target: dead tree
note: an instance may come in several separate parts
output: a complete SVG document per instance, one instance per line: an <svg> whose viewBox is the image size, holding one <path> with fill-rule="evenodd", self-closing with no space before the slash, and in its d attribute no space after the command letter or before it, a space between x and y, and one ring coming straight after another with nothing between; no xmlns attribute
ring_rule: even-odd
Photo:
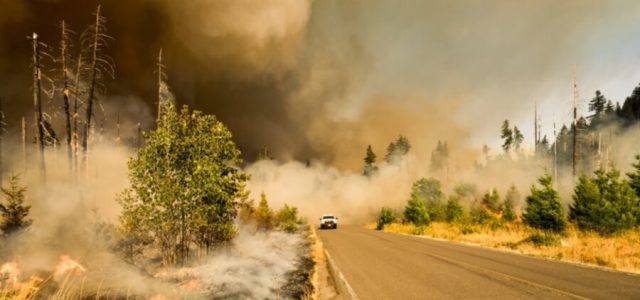
<svg viewBox="0 0 640 300"><path fill-rule="evenodd" d="M38 35L34 32L31 38L32 42L33 52L32 62L33 66L33 92L35 116L35 121L37 129L37 140L40 156L40 168L43 178L46 174L44 156L44 130L42 116L42 101L41 96L42 90L41 81L42 77L41 68L41 53L40 47L41 45L38 39Z"/></svg>
<svg viewBox="0 0 640 300"><path fill-rule="evenodd" d="M162 61L163 49L162 51L162 47L159 51L157 62L158 86L158 103L157 122L159 122L161 117L163 113L163 109L167 101L170 101L169 96L169 92L168 87L166 83L167 77L165 71L165 67Z"/></svg>
<svg viewBox="0 0 640 300"><path fill-rule="evenodd" d="M26 136L27 132L27 128L26 121L25 117L22 117L22 123L21 121L22 129L22 144L23 164L23 171L25 171L26 173L27 167L27 153L26 144L27 138Z"/></svg>
<svg viewBox="0 0 640 300"><path fill-rule="evenodd" d="M64 20L61 21L61 37L60 46L61 56L60 56L62 76L63 86L62 85L63 103L64 111L65 115L67 151L69 167L71 167L73 154L72 147L71 119L69 93L69 81L67 65L69 58L69 50L71 46L71 41L70 37L71 31L67 28Z"/></svg>
<svg viewBox="0 0 640 300"><path fill-rule="evenodd" d="M85 133L82 142L83 152L86 154L88 150L88 140L91 130L91 120L93 113L93 108L96 92L98 88L98 80L102 78L105 73L113 77L114 71L113 64L108 57L102 55L101 50L107 46L107 41L112 38L106 34L106 18L101 15L101 7L98 6L95 14L95 21L83 35L83 44L87 45L86 49L88 50L90 59L88 91L86 106L86 116Z"/></svg>
<svg viewBox="0 0 640 300"><path fill-rule="evenodd" d="M73 132L72 136L73 142L72 141L74 168L78 169L77 168L77 154L79 146L78 121L79 116L78 112L80 93L80 88L81 68L83 64L83 57L81 52L78 56L77 61L75 77L74 90L73 116Z"/></svg>

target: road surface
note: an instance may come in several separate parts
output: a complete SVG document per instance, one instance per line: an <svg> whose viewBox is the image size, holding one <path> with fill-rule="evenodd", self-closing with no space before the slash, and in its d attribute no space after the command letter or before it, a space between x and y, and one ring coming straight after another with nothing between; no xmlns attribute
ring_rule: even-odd
<svg viewBox="0 0 640 300"><path fill-rule="evenodd" d="M344 295L354 294L357 299L640 299L640 276L536 258L455 243L376 231L356 226L342 226L337 230L318 230L318 235L321 239L337 272L335 277L339 282L341 277L349 284Z"/></svg>

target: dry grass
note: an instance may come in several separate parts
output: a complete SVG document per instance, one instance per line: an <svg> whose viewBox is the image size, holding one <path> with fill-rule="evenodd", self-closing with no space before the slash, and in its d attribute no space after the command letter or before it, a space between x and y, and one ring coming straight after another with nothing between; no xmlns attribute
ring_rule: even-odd
<svg viewBox="0 0 640 300"><path fill-rule="evenodd" d="M520 223L508 224L495 229L489 226L473 225L462 225L434 222L428 226L420 228L410 224L401 224L397 223L386 225L384 231L395 233L419 235L473 244L487 247L503 249L529 255L538 256L566 261L591 264L629 272L640 273L640 229L635 229L620 235L609 237L604 237L595 233L581 232L571 225L563 235L556 236L559 242L554 245L548 246L537 245L526 239L535 234L544 234L540 231L527 227ZM375 224L368 224L366 228L375 228Z"/></svg>

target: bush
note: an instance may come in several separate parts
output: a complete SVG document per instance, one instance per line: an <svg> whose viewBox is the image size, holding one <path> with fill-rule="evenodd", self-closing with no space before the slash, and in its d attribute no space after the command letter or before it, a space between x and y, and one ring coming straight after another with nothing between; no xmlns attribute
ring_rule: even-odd
<svg viewBox="0 0 640 300"><path fill-rule="evenodd" d="M445 213L446 211L446 221L450 223L452 223L460 221L463 217L464 213L464 209L460 204L458 198L454 197L451 197L448 201L447 203Z"/></svg>
<svg viewBox="0 0 640 300"><path fill-rule="evenodd" d="M296 207L291 207L285 204L283 208L276 213L276 222L278 227L287 232L292 233L296 232L298 229L298 225L300 222L298 216L298 211Z"/></svg>
<svg viewBox="0 0 640 300"><path fill-rule="evenodd" d="M548 246L554 246L559 244L559 239L554 235L546 233L543 234L539 233L534 233L521 242L529 242L533 244L533 245L537 247Z"/></svg>
<svg viewBox="0 0 640 300"><path fill-rule="evenodd" d="M418 198L413 195L408 202L405 208L404 213L404 219L409 222L417 226L423 225L427 225L430 223L430 219L424 203Z"/></svg>
<svg viewBox="0 0 640 300"><path fill-rule="evenodd" d="M480 206L476 206L471 210L470 214L471 222L475 224L483 225L488 223L492 218L491 216L484 207Z"/></svg>
<svg viewBox="0 0 640 300"><path fill-rule="evenodd" d="M498 193L497 190L493 189L487 193L483 196L482 200L482 204L487 208L490 210L495 213L499 213L501 211L500 198Z"/></svg>
<svg viewBox="0 0 640 300"><path fill-rule="evenodd" d="M383 227L388 224L391 224L394 220L395 219L393 211L389 208L383 207L380 212L377 223L376 228L377 230L381 230L385 228Z"/></svg>
<svg viewBox="0 0 640 300"><path fill-rule="evenodd" d="M424 225L420 225L415 227L412 233L414 235L423 235L426 230L426 226Z"/></svg>
<svg viewBox="0 0 640 300"><path fill-rule="evenodd" d="M255 212L255 216L258 228L261 229L271 229L273 226L273 212L269 206L265 196L264 191L261 195L261 199Z"/></svg>
<svg viewBox="0 0 640 300"><path fill-rule="evenodd" d="M10 234L27 227L33 222L26 219L26 218L29 213L31 206L24 204L26 188L20 185L18 176L12 176L10 179L8 188L2 187L0 188L6 199L4 202L0 202L0 232L6 234Z"/></svg>
<svg viewBox="0 0 640 300"><path fill-rule="evenodd" d="M566 222L564 212L558 192L552 187L552 179L550 175L543 175L538 180L542 188L539 189L534 186L531 187L531 194L526 198L527 206L522 216L524 223L532 227L547 230L559 232L565 230Z"/></svg>
<svg viewBox="0 0 640 300"><path fill-rule="evenodd" d="M570 207L569 219L577 225L581 230L593 230L601 234L606 235L617 233L631 228L636 225L638 210L640 209L638 197L628 183L620 180L620 174L618 170L613 169L607 172L603 170L599 170L595 172L595 177L590 179L585 176L580 177L573 196L574 202Z"/></svg>
<svg viewBox="0 0 640 300"><path fill-rule="evenodd" d="M440 182L436 179L430 178L431 179L422 178L413 183L411 197L417 198L424 202L428 214L431 221L445 221L446 219L445 205L443 202L444 195L442 191Z"/></svg>
<svg viewBox="0 0 640 300"><path fill-rule="evenodd" d="M512 185L506 194L504 202L502 206L502 219L507 222L513 222L517 217L514 208L514 203L519 201L520 195L514 185Z"/></svg>

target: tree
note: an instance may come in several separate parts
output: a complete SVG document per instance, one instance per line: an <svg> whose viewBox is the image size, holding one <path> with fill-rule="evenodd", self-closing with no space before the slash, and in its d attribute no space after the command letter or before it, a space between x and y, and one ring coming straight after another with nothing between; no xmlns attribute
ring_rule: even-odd
<svg viewBox="0 0 640 300"><path fill-rule="evenodd" d="M273 212L269 206L264 191L261 194L261 199L256 210L256 218L257 224L259 229L271 229L273 225Z"/></svg>
<svg viewBox="0 0 640 300"><path fill-rule="evenodd" d="M635 156L635 161L632 165L634 171L626 174L629 180L629 184L630 186L635 192L638 197L640 197L640 154L639 154Z"/></svg>
<svg viewBox="0 0 640 300"><path fill-rule="evenodd" d="M184 263L192 246L197 246L205 253L218 243L231 240L235 235L234 219L237 213L238 199L245 195L245 182L249 177L235 167L241 163L240 153L232 139L231 132L212 115L205 115L198 111L190 112L186 105L179 112L168 102L156 130L145 133L146 145L138 150L138 154L128 162L130 185L117 199L123 208L120 218L122 230L125 235L141 236L151 240L153 245L161 251L164 264Z"/></svg>
<svg viewBox="0 0 640 300"><path fill-rule="evenodd" d="M518 126L514 126L513 131L513 139L512 137L513 143L513 147L516 149L514 150L519 150L522 143L524 139L524 137L520 130L516 127Z"/></svg>
<svg viewBox="0 0 640 300"><path fill-rule="evenodd" d="M404 218L405 220L418 226L424 225L428 225L430 222L430 218L426 208L424 202L422 201L413 194L408 201L404 211Z"/></svg>
<svg viewBox="0 0 640 300"><path fill-rule="evenodd" d="M513 132L510 128L509 122L508 120L504 120L504 121L501 128L501 137L504 141L502 147L507 154L511 148L514 141L513 138Z"/></svg>
<svg viewBox="0 0 640 300"><path fill-rule="evenodd" d="M585 230L593 230L605 235L612 234L629 229L636 225L640 209L640 202L637 195L627 182L620 179L620 172L614 168L609 171L597 170L594 177L590 179L583 175L580 177L573 196L574 203L570 207L570 212L569 219L577 224L580 229Z"/></svg>
<svg viewBox="0 0 640 300"><path fill-rule="evenodd" d="M389 144L387 148L387 152L385 156L385 161L389 164L394 164L400 161L403 157L407 155L411 147L410 143L406 137L400 134L396 141Z"/></svg>
<svg viewBox="0 0 640 300"><path fill-rule="evenodd" d="M374 174L378 171L378 167L375 165L376 161L376 155L373 151L371 145L368 145L365 156L364 161L363 175L364 175L369 177Z"/></svg>
<svg viewBox="0 0 640 300"><path fill-rule="evenodd" d="M257 161L264 160L272 160L273 158L269 150L268 146L264 145L263 145L257 155L256 159Z"/></svg>
<svg viewBox="0 0 640 300"><path fill-rule="evenodd" d="M278 227L285 231L289 233L295 233L298 229L298 225L300 221L298 217L298 208L285 204L283 208L279 210L276 214L275 219Z"/></svg>
<svg viewBox="0 0 640 300"><path fill-rule="evenodd" d="M589 103L589 111L595 113L590 117L596 119L600 117L605 111L607 107L607 100L602 93L598 90L595 92L595 96Z"/></svg>
<svg viewBox="0 0 640 300"><path fill-rule="evenodd" d="M396 148L395 143L391 142L387 147L387 152L385 156L385 160L388 164L392 164L395 163L396 159L395 157L396 153Z"/></svg>
<svg viewBox="0 0 640 300"><path fill-rule="evenodd" d="M380 230L384 229L384 226L393 222L395 218L393 210L391 208L383 207L380 212L376 226L376 230Z"/></svg>
<svg viewBox="0 0 640 300"><path fill-rule="evenodd" d="M461 205L458 197L450 197L450 198L447 202L445 211L446 213L446 220L448 223L452 223L457 222L461 220L464 214L464 209Z"/></svg>
<svg viewBox="0 0 640 300"><path fill-rule="evenodd" d="M535 185L531 187L531 193L526 200L527 205L522 216L524 223L532 227L551 231L560 232L564 230L566 225L566 220L564 212L558 192L553 188L551 175L546 174L537 179L542 188L537 188Z"/></svg>
<svg viewBox="0 0 640 300"><path fill-rule="evenodd" d="M31 206L29 205L24 205L26 187L19 185L19 176L15 175L10 178L8 188L2 187L0 189L5 197L5 200L0 205L0 231L8 235L25 228L31 225L32 221L26 219L29 213Z"/></svg>
<svg viewBox="0 0 640 300"><path fill-rule="evenodd" d="M512 185L507 192L505 198L504 202L502 206L502 219L509 222L514 221L517 217L514 208L514 203L520 202L520 194L515 186L516 185Z"/></svg>
<svg viewBox="0 0 640 300"><path fill-rule="evenodd" d="M402 156L407 155L410 149L411 149L411 145L409 141L406 136L400 135L396 141L395 145L395 150Z"/></svg>
<svg viewBox="0 0 640 300"><path fill-rule="evenodd" d="M431 160L430 167L431 171L436 172L441 170L447 166L448 159L449 155L449 151L448 146L446 141L444 142L438 141L436 148L432 151L431 156Z"/></svg>
<svg viewBox="0 0 640 300"><path fill-rule="evenodd" d="M444 195L441 189L441 184L437 179L431 178L430 179L422 178L413 183L411 194L411 197L423 201L430 217L431 221L443 221L446 219L445 212L445 207L443 203Z"/></svg>
<svg viewBox="0 0 640 300"><path fill-rule="evenodd" d="M483 205L488 209L493 212L496 213L500 212L502 208L501 205L500 201L500 197L496 189L491 189L490 191L483 196L482 200L481 200Z"/></svg>

